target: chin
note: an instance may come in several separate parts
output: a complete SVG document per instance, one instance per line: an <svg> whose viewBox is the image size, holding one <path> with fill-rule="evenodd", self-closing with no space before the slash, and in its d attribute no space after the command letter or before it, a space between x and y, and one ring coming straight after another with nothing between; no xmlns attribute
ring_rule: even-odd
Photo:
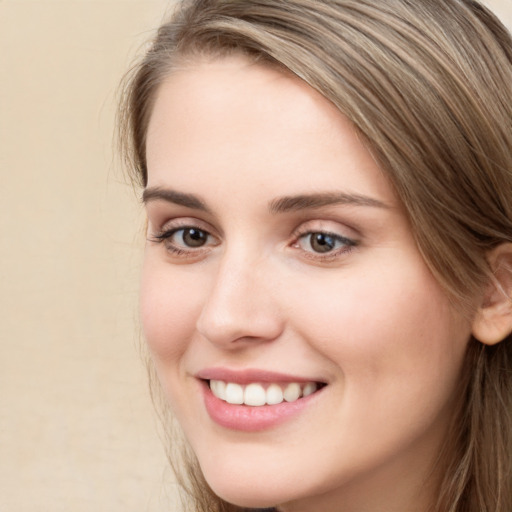
<svg viewBox="0 0 512 512"><path fill-rule="evenodd" d="M225 473L214 475L209 479L209 475L205 475L205 479L212 490L215 494L225 501L234 505L247 508L270 508L286 502L290 501L291 495L294 496L298 489L290 489L284 482L276 481L276 479L266 479L264 475L258 476L252 476L244 475L236 472L228 476Z"/></svg>

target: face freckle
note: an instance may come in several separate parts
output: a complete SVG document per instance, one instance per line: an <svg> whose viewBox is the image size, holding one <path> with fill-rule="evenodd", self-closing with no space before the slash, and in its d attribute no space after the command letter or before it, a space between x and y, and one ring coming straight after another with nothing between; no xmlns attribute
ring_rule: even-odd
<svg viewBox="0 0 512 512"><path fill-rule="evenodd" d="M170 75L159 89L147 136L148 183L145 196L149 223L141 290L141 310L144 332L161 384L213 490L226 500L249 508L284 504L283 510L371 510L374 503L387 499L391 510L412 510L411 503L427 503L431 496L425 483L444 438L456 398L457 384L471 328L468 321L456 312L421 258L408 222L390 184L349 122L326 100L299 79L236 57L193 62ZM207 381L231 379L242 388L255 380L268 389L273 378L283 390L290 382L313 383L316 391L308 397L273 406L229 405L212 395Z"/></svg>

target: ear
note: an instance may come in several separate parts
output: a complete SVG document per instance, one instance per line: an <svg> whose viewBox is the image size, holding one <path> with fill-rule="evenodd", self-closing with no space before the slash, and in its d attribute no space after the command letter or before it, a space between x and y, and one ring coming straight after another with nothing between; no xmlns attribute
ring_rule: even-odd
<svg viewBox="0 0 512 512"><path fill-rule="evenodd" d="M484 292L481 303L474 318L472 332L473 336L482 343L489 345L497 344L509 335L512 331L512 243L505 243L492 250L488 255L488 260L492 273L490 281Z"/></svg>

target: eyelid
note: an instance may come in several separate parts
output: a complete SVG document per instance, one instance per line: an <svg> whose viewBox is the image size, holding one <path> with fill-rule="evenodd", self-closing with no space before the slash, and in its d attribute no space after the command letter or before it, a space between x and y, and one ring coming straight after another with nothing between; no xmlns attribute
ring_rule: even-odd
<svg viewBox="0 0 512 512"><path fill-rule="evenodd" d="M154 233L160 234L174 230L186 228L195 228L206 232L216 238L219 238L218 234L211 224L195 217L179 216L181 217L168 218L160 222L159 219L155 219L155 222L148 222L148 232L151 228Z"/></svg>
<svg viewBox="0 0 512 512"><path fill-rule="evenodd" d="M314 220L301 223L292 233L292 238L298 238L305 235L313 233L323 233L349 240L355 243L358 242L361 236L358 231L337 221L327 220Z"/></svg>

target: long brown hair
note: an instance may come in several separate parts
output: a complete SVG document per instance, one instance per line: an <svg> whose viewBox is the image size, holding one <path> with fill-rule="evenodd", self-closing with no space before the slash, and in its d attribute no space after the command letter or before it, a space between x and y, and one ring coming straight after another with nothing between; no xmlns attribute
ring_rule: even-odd
<svg viewBox="0 0 512 512"><path fill-rule="evenodd" d="M158 87L178 63L199 55L223 56L235 51L267 65L279 67L298 76L328 99L352 122L390 180L409 217L419 248L428 266L458 307L468 310L468 302L491 278L486 256L489 250L512 239L512 40L509 33L493 14L474 0L262 0L186 0L180 4L171 20L160 27L151 47L129 76L121 109L121 136L123 151L138 183L144 186L147 179L145 147L147 127ZM492 348L470 340L460 392L462 397L447 444L451 448L441 455L444 476L435 510L446 512L501 512L512 510L512 352L510 337ZM194 511L227 511L244 510L221 501L210 492L190 454L186 481L191 485Z"/></svg>

